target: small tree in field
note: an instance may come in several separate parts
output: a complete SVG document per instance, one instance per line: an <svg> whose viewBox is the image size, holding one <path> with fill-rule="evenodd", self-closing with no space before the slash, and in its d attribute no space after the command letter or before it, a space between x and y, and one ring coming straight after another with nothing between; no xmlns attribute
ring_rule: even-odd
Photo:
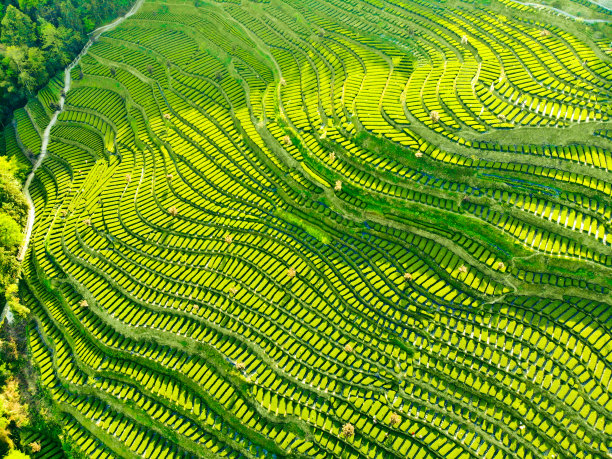
<svg viewBox="0 0 612 459"><path fill-rule="evenodd" d="M90 227L92 223L91 221L92 220L88 218L83 221L83 222L85 226Z"/></svg>
<svg viewBox="0 0 612 459"><path fill-rule="evenodd" d="M287 272L287 276L291 279L295 278L297 274L297 273L294 267L290 267Z"/></svg>
<svg viewBox="0 0 612 459"><path fill-rule="evenodd" d="M240 371L244 371L246 367L245 363L241 362L237 362L235 365L236 370Z"/></svg>
<svg viewBox="0 0 612 459"><path fill-rule="evenodd" d="M178 209L174 206L173 206L168 209L168 213L173 217L176 217L179 213Z"/></svg>
<svg viewBox="0 0 612 459"><path fill-rule="evenodd" d="M400 424L401 422L401 418L398 414L394 413L391 413L389 420L390 425L394 427Z"/></svg>
<svg viewBox="0 0 612 459"><path fill-rule="evenodd" d="M353 346L349 343L347 343L344 347L344 351L349 354L354 352L354 350Z"/></svg>
<svg viewBox="0 0 612 459"><path fill-rule="evenodd" d="M440 115L438 111L434 110L433 109L430 113L430 120L434 123L438 123L440 120Z"/></svg>
<svg viewBox="0 0 612 459"><path fill-rule="evenodd" d="M232 244L233 240L233 236L230 234L226 234L224 237L225 242L228 244Z"/></svg>
<svg viewBox="0 0 612 459"><path fill-rule="evenodd" d="M89 306L88 302L84 299L79 302L79 307L84 308L82 309L87 309Z"/></svg>
<svg viewBox="0 0 612 459"><path fill-rule="evenodd" d="M130 183L132 179L132 178L131 174L126 174L125 179L127 183Z"/></svg>
<svg viewBox="0 0 612 459"><path fill-rule="evenodd" d="M292 144L292 142L289 136L290 135L285 135L282 139L284 145L289 146L293 145Z"/></svg>
<svg viewBox="0 0 612 459"><path fill-rule="evenodd" d="M339 180L338 179L335 183L334 188L335 191L341 191L342 189L342 182Z"/></svg>
<svg viewBox="0 0 612 459"><path fill-rule="evenodd" d="M14 445L9 428L10 424L14 423L19 428L25 426L28 421L28 405L22 403L19 391L19 385L17 379L13 376L9 376L4 385L0 394L0 406L2 409L2 415L0 418L0 439L3 445L13 449ZM4 457L10 457L10 453ZM27 456L21 453L23 458Z"/></svg>
<svg viewBox="0 0 612 459"><path fill-rule="evenodd" d="M350 423L346 423L342 428L342 436L348 439L349 438L353 437L355 433L355 429L353 425Z"/></svg>
<svg viewBox="0 0 612 459"><path fill-rule="evenodd" d="M405 281L412 281L413 279L413 275L410 273L405 273L404 276Z"/></svg>

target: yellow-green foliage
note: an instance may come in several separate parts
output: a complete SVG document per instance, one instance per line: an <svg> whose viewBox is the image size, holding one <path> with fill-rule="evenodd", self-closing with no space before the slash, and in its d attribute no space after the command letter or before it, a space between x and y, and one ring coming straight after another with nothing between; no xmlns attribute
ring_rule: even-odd
<svg viewBox="0 0 612 459"><path fill-rule="evenodd" d="M65 437L87 457L121 457L496 458L605 458L610 439L610 283L612 264L609 235L612 158L608 106L611 73L608 60L577 24L515 2L441 2L398 0L280 0L272 2L145 2L137 13L94 43L82 60L52 135L48 155L31 189L38 218L23 269L23 301L35 318L27 332L33 359L40 369L41 382L62 417Z"/></svg>

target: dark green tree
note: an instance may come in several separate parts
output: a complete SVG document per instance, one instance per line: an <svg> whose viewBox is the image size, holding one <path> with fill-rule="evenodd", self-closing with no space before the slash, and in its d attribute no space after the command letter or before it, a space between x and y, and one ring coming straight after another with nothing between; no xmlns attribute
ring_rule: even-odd
<svg viewBox="0 0 612 459"><path fill-rule="evenodd" d="M4 247L10 249L15 248L20 242L22 238L22 234L21 229L17 222L8 215L4 213L0 213L0 245Z"/></svg>
<svg viewBox="0 0 612 459"><path fill-rule="evenodd" d="M78 49L81 39L81 34L75 31L69 29L63 26L56 27L51 23L44 20L40 27L40 32L43 50L51 52L62 68L70 63L74 54Z"/></svg>
<svg viewBox="0 0 612 459"><path fill-rule="evenodd" d="M32 46L36 40L36 28L30 17L12 5L9 5L1 22L1 27L2 31L0 41L7 46Z"/></svg>
<svg viewBox="0 0 612 459"><path fill-rule="evenodd" d="M48 80L48 75L46 67L46 61L44 53L38 47L25 47L9 46L6 51L6 55L10 60L10 68L16 73L18 83L29 93L34 93L34 91Z"/></svg>

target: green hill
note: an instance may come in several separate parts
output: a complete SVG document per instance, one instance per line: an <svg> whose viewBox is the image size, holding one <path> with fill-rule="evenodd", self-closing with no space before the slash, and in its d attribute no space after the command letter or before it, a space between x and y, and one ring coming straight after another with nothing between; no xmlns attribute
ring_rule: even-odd
<svg viewBox="0 0 612 459"><path fill-rule="evenodd" d="M34 231L23 267L22 301L32 312L28 341L43 385L61 416L65 438L87 457L522 458L606 458L612 446L611 355L612 203L610 97L612 90L609 26L578 22L508 0L484 2L398 0L146 1L136 14L98 39L72 71L72 86L30 190L37 210ZM39 152L42 132L55 107L58 80L39 94L39 103L16 117L16 135L24 148Z"/></svg>

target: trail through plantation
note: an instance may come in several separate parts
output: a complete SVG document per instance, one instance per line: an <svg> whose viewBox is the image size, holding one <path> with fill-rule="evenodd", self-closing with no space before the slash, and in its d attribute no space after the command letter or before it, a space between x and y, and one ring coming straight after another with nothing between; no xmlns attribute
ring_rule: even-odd
<svg viewBox="0 0 612 459"><path fill-rule="evenodd" d="M29 188L37 170L45 159L51 131L64 107L66 96L70 89L71 85L71 71L79 62L82 57L99 37L103 33L113 29L126 19L135 14L144 2L144 0L138 0L126 14L109 24L100 27L92 32L90 38L80 53L64 70L64 89L59 101L59 108L53 115L43 134L41 149L38 157L24 185L23 191L28 204L28 218L26 226L26 231L23 243L20 249L18 256L19 261L23 260L27 251L35 218L35 210L33 202L30 195Z"/></svg>
<svg viewBox="0 0 612 459"><path fill-rule="evenodd" d="M522 5L534 7L538 9L548 10L555 12L560 15L576 21L580 21L589 24L604 23L608 23L612 22L611 20L603 19L588 19L576 16L568 12L558 8L548 5L539 3L529 2L524 2L517 0L511 0ZM609 8L599 3L588 0L592 3L602 7L602 8L609 9Z"/></svg>
<svg viewBox="0 0 612 459"><path fill-rule="evenodd" d="M49 142L50 133L57 121L58 117L63 111L66 96L70 89L71 85L71 71L79 62L82 57L99 37L103 33L113 29L126 19L135 14L144 2L144 0L138 0L126 14L118 18L111 23L100 27L92 32L88 41L80 53L64 70L64 89L59 101L59 108L55 111L43 133L41 148L37 159L33 166L31 171L26 180L23 190L28 206L28 216L26 226L25 236L17 258L19 261L23 261L28 248L36 215L34 204L30 195L29 188L37 170L43 162L46 156ZM0 325L4 320L6 316L7 322L12 322L12 314L7 303L0 317Z"/></svg>

